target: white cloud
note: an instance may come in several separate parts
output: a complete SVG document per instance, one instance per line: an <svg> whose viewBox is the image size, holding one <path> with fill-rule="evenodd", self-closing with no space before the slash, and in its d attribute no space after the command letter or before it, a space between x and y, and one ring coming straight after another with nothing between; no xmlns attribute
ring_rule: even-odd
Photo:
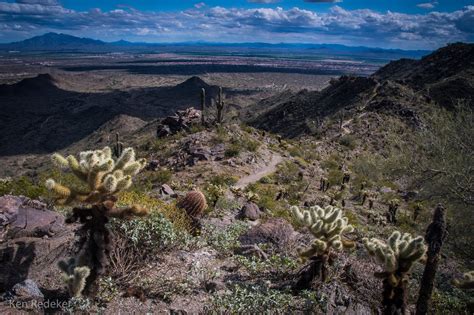
<svg viewBox="0 0 474 315"><path fill-rule="evenodd" d="M247 9L239 8L209 7L194 8L186 11L164 12L152 12L123 7L119 9L104 11L97 9L86 11L78 11L67 9L59 5L46 5L27 3L14 3L0 2L0 22L3 41L23 39L49 31L55 31L109 40L123 39L146 41L176 41L199 40L232 42L253 41L286 42L339 43L343 44L411 48L436 48L449 42L474 40L474 6L468 6L455 12L431 12L424 14L409 14L393 12L379 12L368 9L358 10L347 10L335 5L326 13L298 8L284 9L280 7ZM42 0L45 3L54 3Z"/></svg>
<svg viewBox="0 0 474 315"><path fill-rule="evenodd" d="M435 1L433 2L429 2L417 4L417 7L424 9L434 9L435 7L438 3L439 2Z"/></svg>
<svg viewBox="0 0 474 315"><path fill-rule="evenodd" d="M196 3L194 6L195 8L200 9L206 6L207 5L203 2L198 2L200 3Z"/></svg>

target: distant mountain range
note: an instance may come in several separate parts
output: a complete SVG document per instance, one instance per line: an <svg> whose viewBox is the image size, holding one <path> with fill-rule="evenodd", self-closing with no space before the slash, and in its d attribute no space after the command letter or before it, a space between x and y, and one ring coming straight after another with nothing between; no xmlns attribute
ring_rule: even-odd
<svg viewBox="0 0 474 315"><path fill-rule="evenodd" d="M218 52L224 54L250 55L255 54L286 54L329 55L354 55L377 58L379 57L383 58L394 59L405 57L418 58L429 53L429 51L373 48L360 46L355 47L335 44L315 44L281 43L277 44L265 43L226 43L204 42L160 43L152 43L130 42L122 40L114 42L107 42L86 38L77 37L65 34L51 33L46 34L21 41L3 44L0 44L0 51L39 52L118 52L122 51L127 52L179 52L212 53Z"/></svg>

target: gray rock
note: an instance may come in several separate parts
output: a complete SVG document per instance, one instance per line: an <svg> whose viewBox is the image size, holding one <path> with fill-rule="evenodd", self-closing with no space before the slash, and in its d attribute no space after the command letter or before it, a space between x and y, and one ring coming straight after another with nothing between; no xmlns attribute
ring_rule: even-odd
<svg viewBox="0 0 474 315"><path fill-rule="evenodd" d="M248 202L242 207L240 215L242 219L248 219L252 221L258 220L261 216L262 212L256 204L252 202Z"/></svg>
<svg viewBox="0 0 474 315"><path fill-rule="evenodd" d="M167 196L175 197L176 195L176 194L172 188L168 185L167 184L163 184L161 187L160 192L162 195Z"/></svg>
<svg viewBox="0 0 474 315"><path fill-rule="evenodd" d="M15 284L12 289L11 292L15 301L20 301L27 302L35 300L36 301L41 301L45 298L43 294L38 287L35 281L27 279L22 282Z"/></svg>
<svg viewBox="0 0 474 315"><path fill-rule="evenodd" d="M37 237L52 236L64 229L64 217L59 213L47 209L47 205L39 201L30 199L26 197L22 197L8 195L0 197L0 236L4 235L2 240L23 237Z"/></svg>
<svg viewBox="0 0 474 315"><path fill-rule="evenodd" d="M270 245L277 251L283 251L295 241L295 233L293 227L286 220L279 218L272 218L265 222L253 227L245 233L240 236L239 240L242 246L265 243Z"/></svg>

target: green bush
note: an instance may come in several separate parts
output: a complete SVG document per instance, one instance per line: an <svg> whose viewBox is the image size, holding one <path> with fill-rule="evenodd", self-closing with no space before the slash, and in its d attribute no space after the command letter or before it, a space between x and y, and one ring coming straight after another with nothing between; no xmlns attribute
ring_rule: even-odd
<svg viewBox="0 0 474 315"><path fill-rule="evenodd" d="M262 285L251 285L245 286L238 283L222 295L218 295L213 298L210 308L213 312L219 313L242 314L265 314L284 313L291 312L291 305L294 298L291 294L272 289Z"/></svg>
<svg viewBox="0 0 474 315"><path fill-rule="evenodd" d="M241 222L239 222L224 228L219 227L212 225L205 225L201 233L201 239L208 245L215 249L220 255L227 256L232 254L235 248L241 245L238 240L241 234L242 234L248 229L247 225Z"/></svg>
<svg viewBox="0 0 474 315"><path fill-rule="evenodd" d="M339 138L339 144L348 148L352 150L356 148L357 144L356 138L352 135L345 135Z"/></svg>
<svg viewBox="0 0 474 315"><path fill-rule="evenodd" d="M173 248L180 244L185 243L187 233L176 231L172 223L161 213L157 211L153 211L145 218L125 221L123 220L112 220L112 229L121 234L136 247L150 255L160 254L164 250L168 250Z"/></svg>
<svg viewBox="0 0 474 315"><path fill-rule="evenodd" d="M239 155L241 151L241 146L237 143L231 143L226 149L224 154L226 158L228 158L235 157Z"/></svg>
<svg viewBox="0 0 474 315"><path fill-rule="evenodd" d="M29 178L25 176L15 179L7 178L9 179L0 179L0 196L7 195L22 195L28 197L32 199L37 199L42 196L48 196L48 191L45 186L38 183L34 182Z"/></svg>

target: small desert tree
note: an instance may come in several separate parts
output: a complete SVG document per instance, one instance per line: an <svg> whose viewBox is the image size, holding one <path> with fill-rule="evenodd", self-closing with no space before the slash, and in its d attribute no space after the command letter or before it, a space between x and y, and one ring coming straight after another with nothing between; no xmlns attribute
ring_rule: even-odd
<svg viewBox="0 0 474 315"><path fill-rule="evenodd" d="M412 238L409 233L402 234L395 230L386 242L374 238L370 239L364 238L363 242L369 254L375 257L378 262L383 266L384 271L379 273L375 273L376 277L383 279L383 298L382 302L383 308L383 313L388 315L397 314L405 314L407 309L406 302L407 285L409 273L414 263L418 261L425 255L426 249L423 237Z"/></svg>
<svg viewBox="0 0 474 315"><path fill-rule="evenodd" d="M70 171L83 183L82 187L72 187L66 184L57 183L52 179L46 180L46 187L56 195L55 202L62 205L80 204L82 206L73 208L72 213L66 222L70 223L79 221L83 225L79 231L80 249L77 256L66 263L61 261L60 268L66 273L70 290L73 295L78 296L78 287L81 292L84 287L82 278L87 278L86 288L92 284L99 275L103 274L104 270L108 263L108 255L112 241L112 235L108 227L109 218L126 219L135 216L144 216L149 212L140 206L136 205L130 207L120 208L115 207L118 192L128 189L132 184L132 177L139 173L146 165L146 159L135 160L135 151L131 148L126 148L118 158L114 158L110 147L100 150L80 152L79 161L72 155L65 157L56 153L52 155L52 162L61 169ZM89 269L89 273L85 268Z"/></svg>
<svg viewBox="0 0 474 315"><path fill-rule="evenodd" d="M326 281L327 277L327 265L332 263L334 251L339 251L346 247L353 247L354 243L344 238L344 234L354 232L353 226L348 224L348 218L343 216L342 210L332 206L328 206L324 208L317 206L312 207L308 210L301 211L298 207L294 206L290 210L297 221L308 228L315 238L310 248L300 253L303 259L309 259L310 263L300 271L298 280L295 286L295 290L301 290L309 288L314 278L318 277L322 281Z"/></svg>

